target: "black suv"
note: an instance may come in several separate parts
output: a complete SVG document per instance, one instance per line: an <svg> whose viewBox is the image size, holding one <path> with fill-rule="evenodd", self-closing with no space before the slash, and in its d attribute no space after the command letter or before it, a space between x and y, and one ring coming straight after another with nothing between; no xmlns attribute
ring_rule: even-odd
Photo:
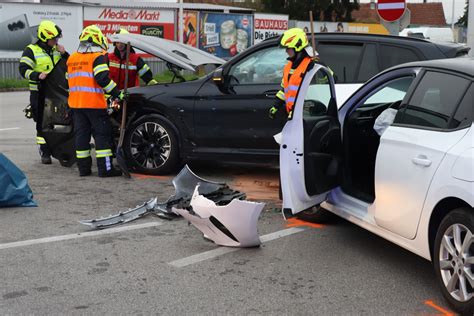
<svg viewBox="0 0 474 316"><path fill-rule="evenodd" d="M285 122L285 116L274 120L268 119L268 110L275 100L275 94L280 88L282 72L287 57L284 49L279 48L277 36L251 47L202 78L193 81L169 83L130 89L129 108L124 148L129 168L139 173L160 174L171 172L182 160L203 159L233 161L269 161L278 159L278 146L272 135L279 133ZM416 38L344 33L315 33L316 47L323 62L334 71L336 80L336 93L339 105L363 83L379 72L392 66L412 61L458 57L468 54L469 48L458 44L438 44ZM56 140L57 145L52 155L63 161L73 159L74 151ZM48 143L54 143L58 133L52 132ZM117 113L111 117L120 119Z"/></svg>

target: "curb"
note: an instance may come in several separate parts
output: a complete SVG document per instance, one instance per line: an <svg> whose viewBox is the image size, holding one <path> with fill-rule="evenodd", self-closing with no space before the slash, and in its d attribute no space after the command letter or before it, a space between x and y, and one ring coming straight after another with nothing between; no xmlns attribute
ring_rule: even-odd
<svg viewBox="0 0 474 316"><path fill-rule="evenodd" d="M12 92L25 91L29 91L29 88L25 87L26 88L0 88L0 93L3 92Z"/></svg>

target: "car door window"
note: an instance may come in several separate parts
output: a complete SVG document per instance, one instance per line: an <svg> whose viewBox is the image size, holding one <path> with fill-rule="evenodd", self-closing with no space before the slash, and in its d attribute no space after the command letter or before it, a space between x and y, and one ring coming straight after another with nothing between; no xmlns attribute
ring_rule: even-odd
<svg viewBox="0 0 474 316"><path fill-rule="evenodd" d="M380 71L378 63L376 45L374 44L367 44L365 47L360 67L357 79L358 82L365 82L376 74Z"/></svg>
<svg viewBox="0 0 474 316"><path fill-rule="evenodd" d="M318 42L317 49L320 55L322 62L329 66L334 73L338 83L353 83L357 81L357 71L360 58L362 53L363 45L362 43L348 43Z"/></svg>
<svg viewBox="0 0 474 316"><path fill-rule="evenodd" d="M330 85L329 76L324 70L319 70L313 77L307 91L304 101L303 113L303 117L308 117L321 116L326 114L331 98L331 90Z"/></svg>
<svg viewBox="0 0 474 316"><path fill-rule="evenodd" d="M464 95L469 84L468 80L457 76L438 72L428 71L423 77L420 82L407 105L404 105L395 119L395 123L423 127L445 129L448 127L448 123L457 106Z"/></svg>
<svg viewBox="0 0 474 316"><path fill-rule="evenodd" d="M414 51L410 49L391 45L381 45L380 50L380 55L382 70L386 69L399 64L421 60Z"/></svg>
<svg viewBox="0 0 474 316"><path fill-rule="evenodd" d="M229 72L232 85L239 84L280 84L281 82L284 67L287 62L286 58L288 57L284 49L277 47L271 47L262 49L245 57L232 66Z"/></svg>
<svg viewBox="0 0 474 316"><path fill-rule="evenodd" d="M471 126L474 116L474 84L471 84L470 88L465 95L449 124L449 128L455 129L458 128L465 128Z"/></svg>
<svg viewBox="0 0 474 316"><path fill-rule="evenodd" d="M379 104L391 104L400 101L402 101L405 96L407 91L414 79L415 78L410 76L396 79L388 83L378 90L368 98L366 100L359 108L373 107Z"/></svg>

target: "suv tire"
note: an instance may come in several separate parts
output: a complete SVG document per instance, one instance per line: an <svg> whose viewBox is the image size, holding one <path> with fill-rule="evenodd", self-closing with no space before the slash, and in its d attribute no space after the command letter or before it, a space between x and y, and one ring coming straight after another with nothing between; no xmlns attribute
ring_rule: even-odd
<svg viewBox="0 0 474 316"><path fill-rule="evenodd" d="M128 165L135 171L139 173L158 175L166 174L175 171L179 161L179 144L176 130L171 122L161 115L148 115L138 119L129 126L126 133L124 141L124 149Z"/></svg>

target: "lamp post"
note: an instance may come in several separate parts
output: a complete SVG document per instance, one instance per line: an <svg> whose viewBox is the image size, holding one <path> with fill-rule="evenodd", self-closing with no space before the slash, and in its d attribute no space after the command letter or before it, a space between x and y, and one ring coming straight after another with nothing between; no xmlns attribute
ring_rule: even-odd
<svg viewBox="0 0 474 316"><path fill-rule="evenodd" d="M467 45L471 48L470 52L470 56L474 56L474 0L470 0L469 2L468 13L469 11L468 17L467 38Z"/></svg>
<svg viewBox="0 0 474 316"><path fill-rule="evenodd" d="M451 27L453 35L454 35L454 25L455 21L454 23L455 13L455 0L452 0L452 8L451 23Z"/></svg>
<svg viewBox="0 0 474 316"><path fill-rule="evenodd" d="M179 0L179 7L178 22L178 26L179 42L182 43L183 43L184 24L184 19L183 4L183 0Z"/></svg>

